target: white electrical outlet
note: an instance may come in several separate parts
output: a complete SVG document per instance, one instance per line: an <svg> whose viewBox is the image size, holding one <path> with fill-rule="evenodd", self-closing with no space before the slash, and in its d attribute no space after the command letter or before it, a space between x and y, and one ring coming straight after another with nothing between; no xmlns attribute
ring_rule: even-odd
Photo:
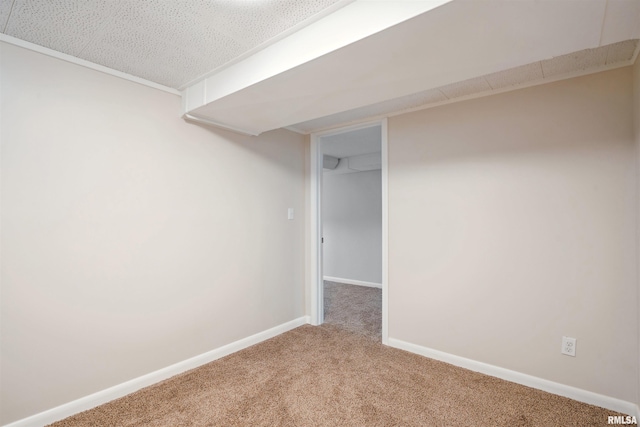
<svg viewBox="0 0 640 427"><path fill-rule="evenodd" d="M576 338L569 337L563 336L562 339L562 344L561 353L567 355L575 357L576 355Z"/></svg>

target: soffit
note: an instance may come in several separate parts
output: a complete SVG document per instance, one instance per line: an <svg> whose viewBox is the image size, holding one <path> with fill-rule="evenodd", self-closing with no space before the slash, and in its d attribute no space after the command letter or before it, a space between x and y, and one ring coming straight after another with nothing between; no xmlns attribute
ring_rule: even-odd
<svg viewBox="0 0 640 427"><path fill-rule="evenodd" d="M506 91L550 82L558 80L628 65L633 62L640 46L638 38L592 49L588 49L520 66L409 95L299 123L287 127L299 133L310 133L371 120L381 117L390 116L481 96L486 96Z"/></svg>
<svg viewBox="0 0 640 427"><path fill-rule="evenodd" d="M231 79L217 79L213 76L183 93L184 113L223 126L253 134L282 127L307 133L387 115L396 112L465 99L552 80L629 64L634 57L640 32L640 2L636 0L596 0L566 1L454 0L339 48L245 85L237 84L232 91L222 92L218 89ZM224 71L230 76L248 73L241 62ZM270 66L269 56L251 64L252 71ZM335 13L341 13L359 5L369 6L367 2L357 1Z"/></svg>
<svg viewBox="0 0 640 427"><path fill-rule="evenodd" d="M145 0L0 0L0 31L6 35L183 91L183 114L251 134L283 127L306 133L408 111L630 64L637 54L640 31L640 0L559 0L542 2L535 0L423 0L417 1L365 0Z"/></svg>

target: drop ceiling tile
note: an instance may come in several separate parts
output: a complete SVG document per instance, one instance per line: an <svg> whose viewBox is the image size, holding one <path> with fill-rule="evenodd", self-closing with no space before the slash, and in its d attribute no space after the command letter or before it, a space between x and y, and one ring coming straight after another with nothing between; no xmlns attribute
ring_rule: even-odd
<svg viewBox="0 0 640 427"><path fill-rule="evenodd" d="M285 21L288 27L292 27L297 23L302 21L318 13L337 2L337 0L307 0L303 2L299 0L281 0L272 3L273 11Z"/></svg>
<svg viewBox="0 0 640 427"><path fill-rule="evenodd" d="M147 67L145 73L147 80L156 81L170 87L179 87L183 84L183 80L185 76L193 75L194 78L207 72L209 69L207 65L200 56L192 54L184 50L172 48L161 54L154 55L154 61L158 65L154 68Z"/></svg>
<svg viewBox="0 0 640 427"><path fill-rule="evenodd" d="M194 12L205 21L213 25L215 29L241 45L246 46L246 50L253 48L275 37L294 26L318 13L339 0L309 1L272 0L254 1L220 0L214 3L205 1L205 7L199 7ZM319 10L316 4L327 4ZM177 0L181 2L186 0Z"/></svg>
<svg viewBox="0 0 640 427"><path fill-rule="evenodd" d="M104 32L85 48L79 56L84 59L103 65L108 66L108 62L113 59L113 55L121 54L123 57L134 58L138 58L142 61L146 61L156 54L163 45L156 42L149 44L148 35L143 32L120 23L110 24L113 30ZM110 52L109 60L100 58L103 52Z"/></svg>
<svg viewBox="0 0 640 427"><path fill-rule="evenodd" d="M165 1L151 0L142 2L131 0L123 0L120 6L115 12L113 17L119 28L109 28L108 31L111 32L122 28L123 24L136 30L162 40L174 38L181 27L191 28L198 21L194 18L189 20L190 15L186 14L176 5Z"/></svg>
<svg viewBox="0 0 640 427"><path fill-rule="evenodd" d="M141 8L138 0L123 0L123 6L116 16L119 21L138 28L156 40L168 41L177 50L183 50L200 57L205 67L183 68L183 76L178 88L254 48L283 32L310 16L319 12L318 5L326 7L339 0L317 0L308 2L276 0L248 1L226 0L218 0L214 2L207 0L149 0ZM296 22L288 21L277 13L275 9L287 5L296 10Z"/></svg>
<svg viewBox="0 0 640 427"><path fill-rule="evenodd" d="M499 89L531 82L544 79L540 62L536 62L490 74L484 77L493 89Z"/></svg>
<svg viewBox="0 0 640 427"><path fill-rule="evenodd" d="M119 23L138 30L148 35L153 40L167 41L182 49L191 50L201 55L212 54L221 49L236 51L247 49L245 44L236 42L215 29L219 25L214 21L209 21L198 14L194 7L181 7L182 3L159 0L152 0L142 3L131 0L124 0L121 6L114 15L114 19ZM206 7L210 8L216 3L211 3Z"/></svg>
<svg viewBox="0 0 640 427"><path fill-rule="evenodd" d="M149 35L135 28L130 27L119 21L109 25L110 30L104 32L82 51L78 56L83 59L172 87L176 87L167 84L167 78L160 81L150 77L165 72L166 68L174 67L177 62L182 71L185 65L194 62L188 57L194 57L201 61L200 56L196 54L184 55L188 59L167 61L167 56L178 49L165 41L152 39Z"/></svg>
<svg viewBox="0 0 640 427"><path fill-rule="evenodd" d="M5 30L8 35L163 84L178 88L188 83L269 40L341 0L240 0L16 0ZM13 0L0 0L0 32L4 29Z"/></svg>
<svg viewBox="0 0 640 427"><path fill-rule="evenodd" d="M119 70L123 72L165 85L169 87L177 87L179 81L181 80L184 73L194 70L203 73L208 70L206 64L202 63L199 57L195 57L185 52L177 53L171 49L162 54L147 51L143 51L139 54L133 51L116 49L108 46L105 47L96 52L86 52L84 59ZM155 62L158 58L162 58L157 68L149 69L150 56Z"/></svg>
<svg viewBox="0 0 640 427"><path fill-rule="evenodd" d="M632 59L636 49L638 43L638 39L634 39L608 45L608 49L606 61L606 64L614 64L618 62L628 61Z"/></svg>
<svg viewBox="0 0 640 427"><path fill-rule="evenodd" d="M289 25L269 7L269 2L251 2L221 1L215 10L209 9L203 10L203 17L209 22L215 23L216 30L225 35L239 44L246 46L246 51L261 44L278 35L297 23Z"/></svg>
<svg viewBox="0 0 640 427"><path fill-rule="evenodd" d="M1 1L0 2L0 32L4 32L11 10L14 1L12 0L3 0Z"/></svg>
<svg viewBox="0 0 640 427"><path fill-rule="evenodd" d="M83 54L82 59L120 71L129 74L136 76L141 77L145 70L145 62L144 57L138 56L132 52L128 52L112 48L107 46L98 53L90 52Z"/></svg>
<svg viewBox="0 0 640 427"><path fill-rule="evenodd" d="M608 48L607 46L597 48L584 50L546 60L541 61L543 72L545 77L549 77L574 72L576 72L605 65Z"/></svg>
<svg viewBox="0 0 640 427"><path fill-rule="evenodd" d="M392 108L392 111L402 110L412 108L423 105L428 104L445 101L447 100L446 96L438 89L431 89L429 90L423 91L410 95L384 102L386 108Z"/></svg>
<svg viewBox="0 0 640 427"><path fill-rule="evenodd" d="M204 72L210 71L238 56L248 50L246 46L235 40L227 35L208 25L201 25L190 34L182 34L177 40L171 40L170 43L178 48L200 57L203 62L207 64L208 69ZM200 76L203 72L198 73L188 73L185 77L183 85Z"/></svg>
<svg viewBox="0 0 640 427"><path fill-rule="evenodd" d="M450 84L439 88L449 99L475 94L491 90L491 88L487 82L483 77L478 77Z"/></svg>
<svg viewBox="0 0 640 427"><path fill-rule="evenodd" d="M129 27L120 21L112 26L118 30L105 33L90 46L83 51L81 57L87 60L116 69L171 87L179 87L185 78L194 78L209 71L209 65L202 56L173 45L167 41L153 38L141 30Z"/></svg>
<svg viewBox="0 0 640 427"><path fill-rule="evenodd" d="M70 0L15 0L11 16L5 30L5 34L71 55L76 55L100 30L103 26L105 21L117 6L119 1L97 0L78 1Z"/></svg>

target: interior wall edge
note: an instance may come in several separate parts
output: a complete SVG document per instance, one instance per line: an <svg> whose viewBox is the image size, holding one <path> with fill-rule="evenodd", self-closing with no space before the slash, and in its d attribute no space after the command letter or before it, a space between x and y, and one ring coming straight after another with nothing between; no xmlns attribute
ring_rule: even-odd
<svg viewBox="0 0 640 427"><path fill-rule="evenodd" d="M632 88L634 97L632 111L634 122L634 130L636 157L636 196L637 200L636 211L636 253L638 260L636 267L636 280L638 288L637 297L637 301L636 322L638 326L638 345L639 365L637 383L636 401L640 406L640 57L638 53L640 50L640 42L634 57L634 62L632 70L633 74ZM637 416L640 417L640 409Z"/></svg>

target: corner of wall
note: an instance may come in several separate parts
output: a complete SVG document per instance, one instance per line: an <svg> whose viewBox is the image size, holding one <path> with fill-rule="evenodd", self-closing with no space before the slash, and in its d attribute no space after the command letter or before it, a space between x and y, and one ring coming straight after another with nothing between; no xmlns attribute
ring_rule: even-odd
<svg viewBox="0 0 640 427"><path fill-rule="evenodd" d="M638 378L636 404L640 405L640 55L637 55L635 63L632 67L633 97L633 106L632 111L633 117L636 157L636 192L637 196L636 217L636 253L637 261L636 280L638 284L637 295L637 308L636 313L637 319L638 341L638 363L637 367Z"/></svg>

